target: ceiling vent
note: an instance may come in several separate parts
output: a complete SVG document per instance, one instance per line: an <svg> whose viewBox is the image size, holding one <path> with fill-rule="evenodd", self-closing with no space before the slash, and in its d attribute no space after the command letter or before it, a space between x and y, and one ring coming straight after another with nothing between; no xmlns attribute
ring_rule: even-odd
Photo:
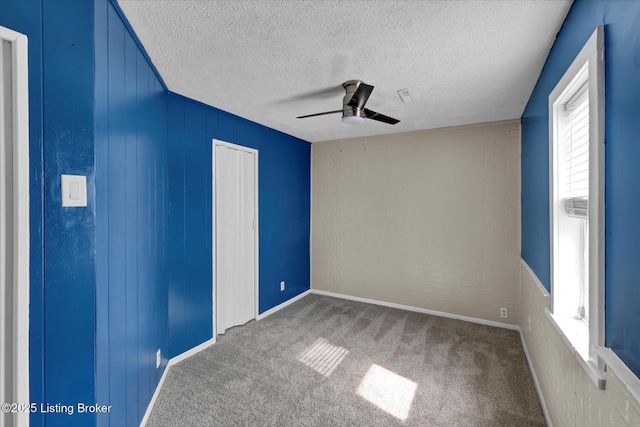
<svg viewBox="0 0 640 427"><path fill-rule="evenodd" d="M402 89L397 91L402 102L407 102L411 101L411 97L409 93L408 89Z"/></svg>

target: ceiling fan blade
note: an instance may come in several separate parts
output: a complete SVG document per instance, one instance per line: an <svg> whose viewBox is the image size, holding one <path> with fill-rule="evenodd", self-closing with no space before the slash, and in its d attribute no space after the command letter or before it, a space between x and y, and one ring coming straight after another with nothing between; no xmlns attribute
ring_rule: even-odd
<svg viewBox="0 0 640 427"><path fill-rule="evenodd" d="M305 118L318 116L332 114L337 113L341 113L344 111L342 110L337 110L333 111L325 112L301 116L295 117L299 119Z"/></svg>
<svg viewBox="0 0 640 427"><path fill-rule="evenodd" d="M364 109L364 111L366 118L370 119L375 120L389 124L394 125L400 122L400 120L395 119L391 117L384 115L368 109Z"/></svg>
<svg viewBox="0 0 640 427"><path fill-rule="evenodd" d="M348 105L353 107L357 107L358 109L362 109L366 103L371 93L374 88L375 87L364 83L360 83L357 88L349 102Z"/></svg>
<svg viewBox="0 0 640 427"><path fill-rule="evenodd" d="M344 89L340 86L334 86L322 89L291 96L277 101L281 103L298 102L310 99L327 99L339 96L344 94Z"/></svg>

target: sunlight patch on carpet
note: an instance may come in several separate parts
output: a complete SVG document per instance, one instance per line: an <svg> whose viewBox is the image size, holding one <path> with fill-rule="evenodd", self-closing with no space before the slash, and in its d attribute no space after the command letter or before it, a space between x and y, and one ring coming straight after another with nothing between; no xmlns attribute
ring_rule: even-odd
<svg viewBox="0 0 640 427"><path fill-rule="evenodd" d="M403 421L407 419L415 394L417 387L416 383L382 367L373 363L358 387L357 394L386 412L391 415Z"/></svg>
<svg viewBox="0 0 640 427"><path fill-rule="evenodd" d="M328 377L346 356L349 352L347 349L330 343L325 339L320 336L314 343L298 356L298 360L323 375Z"/></svg>

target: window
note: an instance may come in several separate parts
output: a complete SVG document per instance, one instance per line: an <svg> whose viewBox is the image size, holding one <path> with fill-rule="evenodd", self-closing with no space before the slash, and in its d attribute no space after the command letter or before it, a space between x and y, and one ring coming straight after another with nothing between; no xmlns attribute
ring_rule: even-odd
<svg viewBox="0 0 640 427"><path fill-rule="evenodd" d="M551 268L552 320L569 343L598 386L603 386L602 366L597 356L596 348L604 344L604 122L603 29L599 26L587 42L549 97L550 133L550 199L551 221Z"/></svg>

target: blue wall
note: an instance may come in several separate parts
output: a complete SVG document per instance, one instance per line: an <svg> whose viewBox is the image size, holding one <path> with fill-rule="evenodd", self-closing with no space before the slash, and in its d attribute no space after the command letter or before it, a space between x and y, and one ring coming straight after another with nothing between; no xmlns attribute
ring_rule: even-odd
<svg viewBox="0 0 640 427"><path fill-rule="evenodd" d="M30 354L29 366L30 374L30 400L39 404L43 401L44 391L44 373L43 369L44 357L44 298L43 273L44 269L43 220L43 125L42 121L43 105L43 81L42 40L43 36L42 19L42 6L40 2L35 2L0 0L0 25L4 26L27 35L29 48L28 60L29 64L29 110L30 122L29 126L30 146L29 150L30 162L30 336L29 340ZM31 414L31 426L43 425L42 414Z"/></svg>
<svg viewBox="0 0 640 427"><path fill-rule="evenodd" d="M80 401L89 402L95 399L93 374L95 317L94 276L94 194L89 194L89 206L85 209L69 209L60 207L60 173L87 175L89 188L93 183L93 97L92 84L93 56L92 3L61 1L55 3L36 1L4 1L0 1L0 24L25 34L29 37L30 183L31 258L30 263L30 397L32 402L74 403ZM85 425L93 422L93 415L74 416L47 414L47 425ZM44 425L44 414L34 413L31 417L31 426Z"/></svg>
<svg viewBox="0 0 640 427"><path fill-rule="evenodd" d="M212 139L218 139L256 149L259 153L259 309L261 313L309 289L310 260L309 245L310 215L310 144L301 140L172 93L169 98L168 210L169 234L168 246L169 270L169 342L170 358L212 338L212 180ZM279 291L279 284L284 279L287 284L285 292Z"/></svg>
<svg viewBox="0 0 640 427"><path fill-rule="evenodd" d="M31 284L30 297L30 396L33 403L70 404L93 402L113 406L109 415L31 414L31 426L138 425L169 359L212 337L211 168L211 138L216 138L259 149L260 227L260 313L309 289L310 144L211 107L168 93L116 3L106 0L0 0L0 24L29 36ZM88 180L88 208L61 208L59 184L61 173L86 175ZM155 369L155 352L160 348L164 357L160 369ZM287 280L287 291L279 292L279 281Z"/></svg>
<svg viewBox="0 0 640 427"><path fill-rule="evenodd" d="M95 298L95 258L94 225L95 203L93 192L88 192L88 208L61 208L60 174L87 175L87 188L93 188L94 178L93 101L93 27L92 22L93 6L91 2L71 1L43 2L43 66L44 208L44 301L44 342L45 402L60 402L67 404L93 401L95 394L94 374ZM47 425L81 426L93 422L94 415L80 414L70 417L65 414L47 414Z"/></svg>
<svg viewBox="0 0 640 427"><path fill-rule="evenodd" d="M126 426L139 425L167 361L167 296L165 252L166 242L166 190L167 96L162 84L113 5L105 1L96 1L95 6L95 104L96 242L96 401L112 405L111 413L97 416L97 425ZM156 352L159 348L164 356L160 369L156 369Z"/></svg>
<svg viewBox="0 0 640 427"><path fill-rule="evenodd" d="M640 133L640 1L595 1L577 0L572 7L556 40L522 118L522 256L546 287L550 288L550 270L548 150L548 96L596 27L605 25L605 308L606 342L636 374L640 376L640 331L637 320L640 313L640 230L640 198L637 193L640 185L640 145L637 140Z"/></svg>

